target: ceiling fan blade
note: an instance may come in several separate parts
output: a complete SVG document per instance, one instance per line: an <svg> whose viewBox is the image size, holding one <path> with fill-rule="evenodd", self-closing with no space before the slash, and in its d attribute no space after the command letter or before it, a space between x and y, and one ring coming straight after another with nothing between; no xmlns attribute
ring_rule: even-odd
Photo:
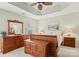
<svg viewBox="0 0 79 59"><path fill-rule="evenodd" d="M38 7L39 10L42 10L42 6L43 8L42 4L39 4Z"/></svg>
<svg viewBox="0 0 79 59"><path fill-rule="evenodd" d="M32 3L31 6L34 6L38 3Z"/></svg>
<svg viewBox="0 0 79 59"><path fill-rule="evenodd" d="M42 2L43 5L52 5L52 2Z"/></svg>

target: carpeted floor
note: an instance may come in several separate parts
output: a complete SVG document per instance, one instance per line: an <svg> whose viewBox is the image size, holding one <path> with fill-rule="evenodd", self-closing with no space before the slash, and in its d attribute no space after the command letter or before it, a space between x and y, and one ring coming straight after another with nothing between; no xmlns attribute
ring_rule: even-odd
<svg viewBox="0 0 79 59"><path fill-rule="evenodd" d="M79 57L79 48L74 48L63 46L61 46L60 51L59 49L58 57ZM0 57L34 57L32 55L26 54L24 52L24 48L20 48L18 49L17 49L13 51L9 52L5 54L4 55L0 53Z"/></svg>
<svg viewBox="0 0 79 59"><path fill-rule="evenodd" d="M63 46L61 46L61 47L58 54L59 57L79 57L79 48L75 48Z"/></svg>

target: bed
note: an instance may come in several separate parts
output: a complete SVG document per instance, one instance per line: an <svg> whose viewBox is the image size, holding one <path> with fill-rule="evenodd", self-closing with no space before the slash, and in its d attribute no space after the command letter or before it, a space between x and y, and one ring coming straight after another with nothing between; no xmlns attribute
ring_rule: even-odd
<svg viewBox="0 0 79 59"><path fill-rule="evenodd" d="M49 48L50 48L50 55L53 56L57 56L58 54L58 52L60 48L62 41L63 41L62 38L61 34L58 32L56 32L52 34L45 34L47 33L43 34L39 35L41 34L34 34L30 35L30 39L33 40L42 40L49 41L51 44Z"/></svg>

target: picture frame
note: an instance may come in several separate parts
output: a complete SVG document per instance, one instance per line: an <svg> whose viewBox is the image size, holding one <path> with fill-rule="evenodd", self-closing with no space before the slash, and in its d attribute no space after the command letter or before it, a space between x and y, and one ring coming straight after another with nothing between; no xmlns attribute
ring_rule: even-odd
<svg viewBox="0 0 79 59"><path fill-rule="evenodd" d="M48 30L52 31L57 30L59 30L59 24L54 24L52 25L48 25Z"/></svg>

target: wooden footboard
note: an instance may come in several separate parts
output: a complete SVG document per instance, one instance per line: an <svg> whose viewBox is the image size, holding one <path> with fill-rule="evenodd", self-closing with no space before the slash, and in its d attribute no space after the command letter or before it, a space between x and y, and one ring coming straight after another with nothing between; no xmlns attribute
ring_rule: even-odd
<svg viewBox="0 0 79 59"><path fill-rule="evenodd" d="M30 35L31 40L43 40L47 41L51 43L49 48L50 52L49 51L50 55L51 56L57 56L58 50L58 45L57 36L47 35Z"/></svg>

